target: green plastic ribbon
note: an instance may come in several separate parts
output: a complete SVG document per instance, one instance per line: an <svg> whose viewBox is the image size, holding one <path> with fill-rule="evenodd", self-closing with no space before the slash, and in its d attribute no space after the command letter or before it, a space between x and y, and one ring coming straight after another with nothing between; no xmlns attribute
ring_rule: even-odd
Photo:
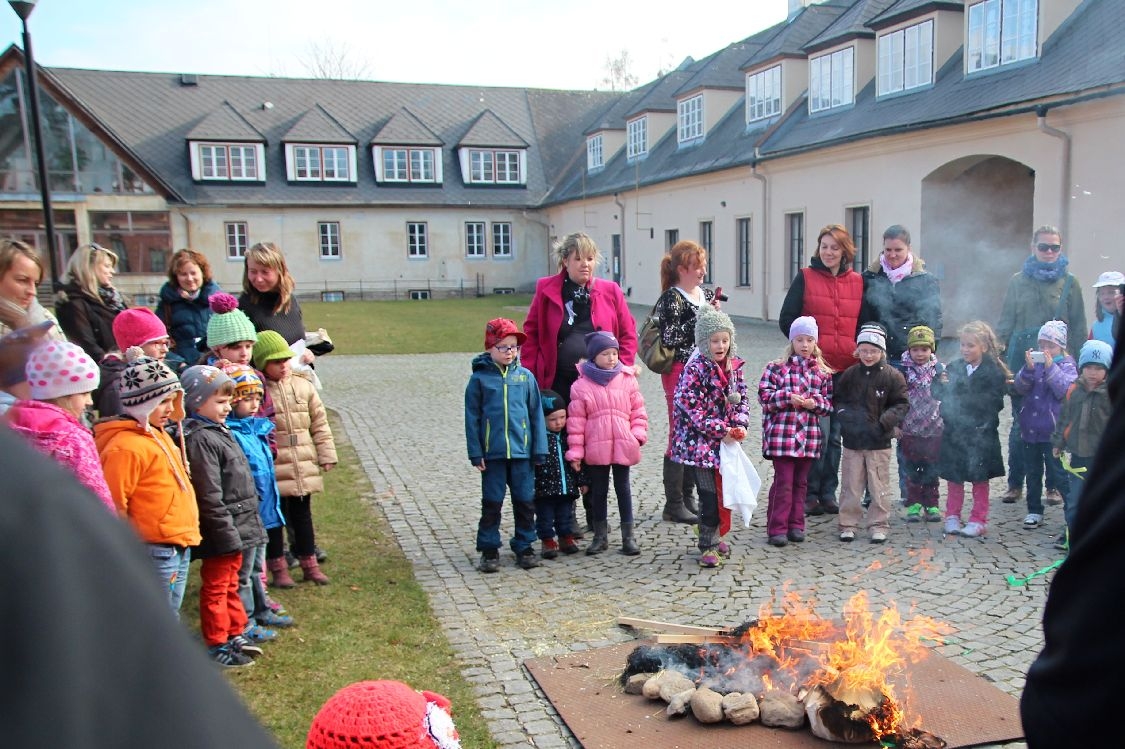
<svg viewBox="0 0 1125 749"><path fill-rule="evenodd" d="M1082 467L1076 468L1071 465L1066 453L1060 453L1060 462L1065 471L1083 480L1086 479L1084 475L1087 471L1087 467Z"/></svg>
<svg viewBox="0 0 1125 749"><path fill-rule="evenodd" d="M1036 571L1025 577L1018 577L1014 575L1007 576L1007 580L1008 584L1017 587L1022 586L1035 577L1045 575L1061 566L1064 560L1060 559L1048 566Z"/></svg>

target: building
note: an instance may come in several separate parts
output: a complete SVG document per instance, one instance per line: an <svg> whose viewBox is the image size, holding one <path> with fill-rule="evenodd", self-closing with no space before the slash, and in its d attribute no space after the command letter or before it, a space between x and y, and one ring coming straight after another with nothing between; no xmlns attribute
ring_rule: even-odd
<svg viewBox="0 0 1125 749"><path fill-rule="evenodd" d="M1074 271L1086 286L1104 269L1122 267L1121 253L1112 249L1116 198L1125 192L1125 40L1125 4L1108 0L832 0L806 5L796 0L790 18L627 93L579 92L45 69L41 80L54 105L44 106L59 142L70 127L72 166L58 178L58 206L68 241L122 242L141 283L160 263L159 247L194 246L215 259L221 284L234 287L242 269L237 255L254 240L275 240L285 249L305 292L409 291L528 289L535 278L551 270L550 241L571 231L586 231L606 250L607 270L639 303L651 303L659 293L657 263L678 238L695 238L710 249L709 279L729 294L728 311L755 318L776 318L791 277L809 260L820 226L841 222L858 241L857 267L876 259L885 226L904 223L931 271L941 278L949 324L997 316L1005 282L1026 255L1034 226L1059 225ZM1 148L0 231L33 235L38 203L27 165L11 155ZM9 92L0 143L19 143L11 127L19 54L13 47L0 60L0 77ZM160 233L167 245L139 243L137 259L128 238Z"/></svg>

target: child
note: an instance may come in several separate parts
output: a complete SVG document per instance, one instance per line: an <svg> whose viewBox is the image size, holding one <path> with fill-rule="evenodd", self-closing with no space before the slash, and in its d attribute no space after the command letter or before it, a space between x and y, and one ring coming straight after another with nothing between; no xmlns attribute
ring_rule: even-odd
<svg viewBox="0 0 1125 749"><path fill-rule="evenodd" d="M294 552L299 561L305 581L312 581L319 585L329 585L329 578L320 570L315 553L315 534L311 509L311 494L323 491L322 472L330 471L338 462L335 447L325 408L314 386L306 379L292 375L289 362L294 356L282 336L274 331L259 332L253 348L253 364L265 374L266 389L274 405L278 453L275 466L283 516L294 530ZM284 554L282 526L268 531L267 561L272 571Z"/></svg>
<svg viewBox="0 0 1125 749"><path fill-rule="evenodd" d="M825 361L817 343L818 327L815 318L803 315L792 322L789 334L790 341L782 358L767 364L757 388L763 419L763 456L774 464L774 478L768 494L767 523L768 544L778 547L805 540L804 502L809 471L822 450L824 437L819 418L830 413L832 394L832 371Z"/></svg>
<svg viewBox="0 0 1125 749"><path fill-rule="evenodd" d="M116 515L116 506L107 486L96 446L90 431L82 422L86 409L92 402L91 394L99 384L99 373L94 363L79 346L68 342L46 341L37 346L29 355L26 368L30 399L16 402L8 413L9 425L41 452L63 464Z"/></svg>
<svg viewBox="0 0 1125 749"><path fill-rule="evenodd" d="M695 336L697 351L687 362L673 396L674 412L671 457L675 462L697 467L695 473L700 502L700 521L698 547L701 553L698 563L703 568L718 568L731 549L720 539L723 526L729 527L729 512L719 506L719 449L722 442L740 442L745 439L749 416L749 405L743 371L744 361L736 355L735 329L730 317L704 304L697 313Z"/></svg>
<svg viewBox="0 0 1125 749"><path fill-rule="evenodd" d="M163 428L170 420L179 422L184 418L182 388L176 376L160 362L145 355L138 346L125 351L127 364L119 384L121 404L119 417L100 420L93 428L107 484L119 514L127 518L148 548L173 612L178 618L187 579L191 548L200 543L199 516L193 488L188 477L186 454L182 439L179 449Z"/></svg>
<svg viewBox="0 0 1125 749"><path fill-rule="evenodd" d="M191 477L200 513L201 542L195 554L202 558L200 597L201 634L211 659L224 667L235 668L253 665L252 655L260 654L262 649L243 635L249 619L239 594L240 587L249 586L249 569L242 580L243 552L265 541L266 534L259 517L257 491L247 459L225 425L235 388L232 380L218 368L206 365L195 365L185 370L182 377L187 415L183 430L192 467Z"/></svg>
<svg viewBox="0 0 1125 749"><path fill-rule="evenodd" d="M595 555L608 549L608 515L607 502L611 469L618 503L623 554L634 556L640 554L635 538L629 467L640 462L640 448L646 442L648 421L643 399L632 368L624 366L619 359L619 342L609 331L595 331L586 335L586 360L578 365L579 376L571 389L571 400L567 410L567 418L571 427L567 434L568 446L565 457L576 472L585 466L589 489L593 536L586 550L586 555Z"/></svg>
<svg viewBox="0 0 1125 749"><path fill-rule="evenodd" d="M1115 344L1114 330L1120 313L1117 302L1117 297L1119 290L1125 287L1125 275L1117 271L1108 271L1100 274L1094 286L1096 295L1094 317L1089 336L1090 340L1098 340L1109 344L1112 348Z"/></svg>
<svg viewBox="0 0 1125 749"><path fill-rule="evenodd" d="M27 380L26 364L30 354L43 340L59 340L50 338L50 331L57 327L53 321L49 320L11 330L0 337L0 418L18 401L30 398L30 386ZM5 327L0 324L0 331Z"/></svg>
<svg viewBox="0 0 1125 749"><path fill-rule="evenodd" d="M890 509L888 489L891 442L909 408L904 377L886 361L886 340L883 328L875 323L860 327L854 355L859 361L840 375L834 394L834 405L842 426L843 452L841 467L842 492L838 520L840 541L852 542L864 514L862 500L867 491L872 497L866 520L871 544L886 542Z"/></svg>
<svg viewBox="0 0 1125 749"><path fill-rule="evenodd" d="M547 438L538 387L533 374L518 363L518 349L527 338L510 319L496 318L485 325L485 351L472 359L472 373L465 391L465 427L468 458L481 474L482 498L475 549L481 553L479 568L483 573L493 573L499 570L500 524L505 490L510 487L516 531L508 543L522 569L539 567L532 545L535 539L534 498L535 492L532 462L543 463L547 454Z"/></svg>
<svg viewBox="0 0 1125 749"><path fill-rule="evenodd" d="M275 430L275 425L268 419L256 415L264 392L263 383L251 367L230 363L222 370L232 379L234 386L230 412L225 424L247 458L257 491L259 515L266 532L284 525L276 479L273 455L270 449L269 437ZM260 544L244 551L240 580L246 579L249 584L240 588L239 593L250 620L245 633L248 638L257 642L275 639L276 633L266 627L291 627L294 619L280 611L273 611L263 585L267 543L264 539ZM275 577L275 586L291 588L295 585L282 558L281 570Z"/></svg>
<svg viewBox="0 0 1125 749"><path fill-rule="evenodd" d="M1087 469L1080 475L1071 474L1069 489L1065 496L1064 511L1067 533L1055 542L1057 548L1068 551L1081 492L1112 411L1106 381L1113 354L1111 345L1099 340L1089 340L1081 347L1078 364L1080 373L1076 382L1067 391L1052 438L1053 456L1058 459L1064 450L1071 452L1070 463L1071 469Z"/></svg>
<svg viewBox="0 0 1125 749"><path fill-rule="evenodd" d="M1026 495L1028 513L1023 522L1024 529L1036 529L1043 521L1043 500L1050 504L1059 504L1064 500L1059 489L1066 487L1066 478L1059 459L1051 453L1051 441L1063 400L1069 387L1077 377L1077 368L1074 360L1065 350L1068 332L1066 323L1060 320L1052 320L1041 326L1038 335L1038 351L1029 350L1024 353L1025 363L1016 376L1013 387L1022 398L1020 411L1018 415L1027 482ZM1046 471L1048 486L1056 487L1043 496L1044 467Z"/></svg>
<svg viewBox="0 0 1125 749"><path fill-rule="evenodd" d="M943 425L940 413L940 403L932 397L931 384L945 369L933 353L936 343L934 331L926 326L915 326L908 331L907 348L901 358L901 368L906 382L909 409L902 423L900 441L906 478L907 522L941 522L942 516L938 506L939 494L937 463L939 457Z"/></svg>
<svg viewBox="0 0 1125 749"><path fill-rule="evenodd" d="M359 681L340 689L319 709L310 726L305 749L337 749L362 746L371 749L460 749L459 735L453 723L451 702L442 695L427 691L418 692L398 680Z"/></svg>
<svg viewBox="0 0 1125 749"><path fill-rule="evenodd" d="M562 396L551 390L542 390L539 394L546 425L547 457L545 463L534 465L535 479L535 503L537 535L542 542L542 558L555 559L560 551L565 554L573 554L580 551L574 536L573 515L575 501L586 489L584 476L567 462L564 455L567 443L567 405Z"/></svg>
<svg viewBox="0 0 1125 749"><path fill-rule="evenodd" d="M100 363L102 385L95 395L95 402L99 414L104 417L117 415L120 411L120 398L118 388L118 381L127 364L123 353L133 346L140 346L146 356L162 362L176 375L180 372L165 359L171 342L164 324L149 308L139 307L124 310L115 317L112 323L112 330L117 349L106 354Z"/></svg>
<svg viewBox="0 0 1125 749"><path fill-rule="evenodd" d="M960 343L960 357L949 363L931 385L931 395L940 403L943 431L938 463L938 475L947 481L947 503L944 530L946 534L979 537L986 535L989 510L989 479L1005 475L999 436L999 413L1003 409L1010 373L1000 357L997 339L990 326L982 321L973 321L962 326L958 332ZM962 527L961 516L964 499L964 482L971 482L973 503L968 522Z"/></svg>

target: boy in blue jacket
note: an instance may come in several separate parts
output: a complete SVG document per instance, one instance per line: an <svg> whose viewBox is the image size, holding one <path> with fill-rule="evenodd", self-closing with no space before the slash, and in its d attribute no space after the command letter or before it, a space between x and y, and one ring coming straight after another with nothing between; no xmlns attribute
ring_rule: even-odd
<svg viewBox="0 0 1125 749"><path fill-rule="evenodd" d="M515 519L515 533L509 543L521 568L529 569L540 566L533 547L536 538L534 499L535 495L533 463L543 463L547 453L545 420L542 413L538 385L533 374L518 363L518 350L526 337L511 319L499 318L487 322L485 330L485 351L473 358L471 376L465 391L465 426L468 458L482 474L482 507L476 541L476 550L481 552L480 571L490 574L499 570L500 524L505 491L510 488Z"/></svg>

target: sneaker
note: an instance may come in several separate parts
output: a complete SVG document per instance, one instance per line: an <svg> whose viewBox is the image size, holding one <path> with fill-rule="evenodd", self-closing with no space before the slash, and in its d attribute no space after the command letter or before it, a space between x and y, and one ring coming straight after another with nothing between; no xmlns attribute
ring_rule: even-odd
<svg viewBox="0 0 1125 749"><path fill-rule="evenodd" d="M500 567L499 554L497 550L487 550L482 552L479 565L479 570L484 573L494 573L498 571Z"/></svg>
<svg viewBox="0 0 1125 749"><path fill-rule="evenodd" d="M278 635L276 631L256 624L251 624L244 630L243 637L254 643L262 643L276 640Z"/></svg>
<svg viewBox="0 0 1125 749"><path fill-rule="evenodd" d="M1001 500L1003 503L1010 504L1015 503L1023 497L1023 491L1022 487L1013 487L1009 486L1005 493L1001 496Z"/></svg>
<svg viewBox="0 0 1125 749"><path fill-rule="evenodd" d="M856 536L855 531L851 530L842 530L839 535L839 540L843 542L850 542L854 541Z"/></svg>
<svg viewBox="0 0 1125 749"><path fill-rule="evenodd" d="M287 563L288 569L294 569L299 566L300 562L290 550L286 550L284 554Z"/></svg>
<svg viewBox="0 0 1125 749"><path fill-rule="evenodd" d="M1054 548L1061 551L1069 551L1069 547L1068 534L1065 532L1054 541Z"/></svg>
<svg viewBox="0 0 1125 749"><path fill-rule="evenodd" d="M281 603L271 598L270 599L267 593L267 605L270 611L275 614L282 615L286 613L286 611Z"/></svg>
<svg viewBox="0 0 1125 749"><path fill-rule="evenodd" d="M227 644L230 649L235 652L252 656L260 655L264 652L260 646L243 635L234 635L229 639Z"/></svg>
<svg viewBox="0 0 1125 749"><path fill-rule="evenodd" d="M212 647L208 649L208 656L215 662L225 668L237 668L253 666L255 662L250 657L234 650L230 647L228 643Z"/></svg>
<svg viewBox="0 0 1125 749"><path fill-rule="evenodd" d="M1039 527L1042 521L1043 517L1041 514L1033 513L1029 513L1025 518L1023 522L1023 527L1026 529L1033 529Z"/></svg>
<svg viewBox="0 0 1125 749"><path fill-rule="evenodd" d="M526 570L535 568L540 566L540 561L536 557L534 550L529 547L517 555L517 563L519 567Z"/></svg>
<svg viewBox="0 0 1125 749"><path fill-rule="evenodd" d="M876 530L871 533L870 539L870 543L875 544L880 544L884 543L887 539L887 535L885 531L880 530Z"/></svg>
<svg viewBox="0 0 1125 749"><path fill-rule="evenodd" d="M292 617L286 614L268 611L255 617L257 624L263 627L271 627L283 629L294 626L294 621Z"/></svg>
<svg viewBox="0 0 1125 749"><path fill-rule="evenodd" d="M1060 492L1056 489L1048 489L1045 493L1043 497L1044 504L1051 506L1056 506L1063 503L1063 498Z"/></svg>
<svg viewBox="0 0 1125 749"><path fill-rule="evenodd" d="M920 503L916 503L907 507L906 512L906 522L916 523L921 521L923 516L923 508Z"/></svg>
<svg viewBox="0 0 1125 749"><path fill-rule="evenodd" d="M560 540L560 550L563 554L570 555L578 553L581 550L576 541L577 536L563 536Z"/></svg>
<svg viewBox="0 0 1125 749"><path fill-rule="evenodd" d="M945 519L944 530L945 534L950 535L958 535L962 529L960 518L955 516L950 516Z"/></svg>
<svg viewBox="0 0 1125 749"><path fill-rule="evenodd" d="M970 521L961 529L960 534L965 537L974 538L986 536L986 526L980 522Z"/></svg>
<svg viewBox="0 0 1125 749"><path fill-rule="evenodd" d="M775 547L785 547L789 542L787 536L783 535L775 535L768 538L768 544Z"/></svg>
<svg viewBox="0 0 1125 749"><path fill-rule="evenodd" d="M318 546L314 545L314 556L316 557L318 564L323 564L328 560L328 556L327 552L322 549Z"/></svg>
<svg viewBox="0 0 1125 749"><path fill-rule="evenodd" d="M806 538L804 530L800 529L789 529L787 533L787 537L789 541L797 543L803 542Z"/></svg>
<svg viewBox="0 0 1125 749"><path fill-rule="evenodd" d="M925 518L927 522L942 522L942 516L939 508L935 507L930 507L925 509Z"/></svg>
<svg viewBox="0 0 1125 749"><path fill-rule="evenodd" d="M698 561L700 567L705 568L716 568L722 565L723 561L716 548L704 550Z"/></svg>
<svg viewBox="0 0 1125 749"><path fill-rule="evenodd" d="M719 541L716 548L717 552L721 557L726 558L730 558L731 554L731 546L724 541Z"/></svg>
<svg viewBox="0 0 1125 749"><path fill-rule="evenodd" d="M553 538L549 538L542 541L542 550L541 554L544 559L554 559L558 557L560 549L558 541Z"/></svg>

